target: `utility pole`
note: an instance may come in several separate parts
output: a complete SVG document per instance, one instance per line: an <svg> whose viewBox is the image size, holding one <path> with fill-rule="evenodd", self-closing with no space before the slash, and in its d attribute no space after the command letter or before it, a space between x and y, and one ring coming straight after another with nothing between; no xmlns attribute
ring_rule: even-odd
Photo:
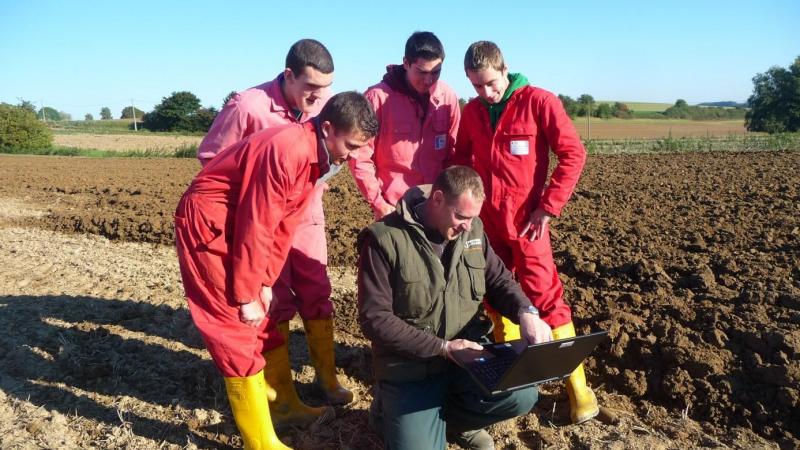
<svg viewBox="0 0 800 450"><path fill-rule="evenodd" d="M42 119L45 123L46 121L46 115L45 113L43 100L40 100L40 104L42 113Z"/></svg>
<svg viewBox="0 0 800 450"><path fill-rule="evenodd" d="M135 114L136 109L135 108L133 99L131 99L131 103L133 120L134 127L135 131L138 131L138 129L136 121L136 112Z"/></svg>
<svg viewBox="0 0 800 450"><path fill-rule="evenodd" d="M590 100L588 103L587 101L587 141L591 139L590 127L591 107L592 104Z"/></svg>

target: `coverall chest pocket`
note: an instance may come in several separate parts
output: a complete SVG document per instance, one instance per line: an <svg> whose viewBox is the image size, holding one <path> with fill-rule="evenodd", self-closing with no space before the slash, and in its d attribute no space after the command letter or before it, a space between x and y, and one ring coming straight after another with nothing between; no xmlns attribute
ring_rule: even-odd
<svg viewBox="0 0 800 450"><path fill-rule="evenodd" d="M534 123L516 123L511 125L507 131L503 135L503 154L508 158L514 160L520 160L535 156L535 138L537 130Z"/></svg>
<svg viewBox="0 0 800 450"><path fill-rule="evenodd" d="M429 284L424 282L423 272L424 268L424 264L413 261L405 261L401 266L395 278L395 283L393 305L393 312L399 317L405 319L418 319L425 315L431 308L431 297Z"/></svg>
<svg viewBox="0 0 800 450"><path fill-rule="evenodd" d="M431 137L433 141L431 146L438 157L438 160L443 160L446 155L448 148L452 147L449 134L450 126L450 117L448 111L443 108L439 108L434 113L431 125L433 132Z"/></svg>
<svg viewBox="0 0 800 450"><path fill-rule="evenodd" d="M486 293L485 271L486 267L486 263L482 250L468 250L464 252L463 257L467 272L470 288L469 292L474 300L481 301Z"/></svg>
<svg viewBox="0 0 800 450"><path fill-rule="evenodd" d="M404 165L409 165L413 158L413 125L409 122L393 122L389 129L389 137L390 143L388 156L392 162L396 163L398 162Z"/></svg>

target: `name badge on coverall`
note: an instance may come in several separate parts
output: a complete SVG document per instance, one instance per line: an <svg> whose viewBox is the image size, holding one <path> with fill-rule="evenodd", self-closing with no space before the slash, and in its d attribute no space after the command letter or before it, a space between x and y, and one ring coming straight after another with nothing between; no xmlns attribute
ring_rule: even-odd
<svg viewBox="0 0 800 450"><path fill-rule="evenodd" d="M438 135L436 136L435 137L435 150L442 150L445 148L446 144L446 135Z"/></svg>
<svg viewBox="0 0 800 450"><path fill-rule="evenodd" d="M529 154L529 140L515 140L510 142L510 151L512 155L520 156Z"/></svg>

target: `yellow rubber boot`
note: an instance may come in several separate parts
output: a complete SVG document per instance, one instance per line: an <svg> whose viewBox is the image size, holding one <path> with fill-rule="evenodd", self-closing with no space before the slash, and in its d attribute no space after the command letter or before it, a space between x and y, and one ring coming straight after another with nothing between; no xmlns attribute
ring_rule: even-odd
<svg viewBox="0 0 800 450"><path fill-rule="evenodd" d="M341 405L351 403L354 399L354 393L342 386L337 379L334 354L333 319L313 319L303 321L311 360L316 372L316 381L328 399L332 404Z"/></svg>
<svg viewBox="0 0 800 450"><path fill-rule="evenodd" d="M280 441L274 430L270 415L270 411L265 399L274 393L265 382L262 372L248 377L224 377L227 394L235 422L244 442L244 450L292 450Z"/></svg>
<svg viewBox="0 0 800 450"><path fill-rule="evenodd" d="M268 385L275 389L276 394L275 401L269 404L273 423L276 428L291 426L307 427L315 423L321 425L329 422L335 418L335 413L332 407L311 407L303 403L298 396L293 381L288 352L288 322L281 322L278 329L287 341L282 345L263 354L267 364L263 372Z"/></svg>
<svg viewBox="0 0 800 450"><path fill-rule="evenodd" d="M497 312L493 311L487 311L488 314L494 325L493 332L495 343L500 343L518 339L521 337L519 326Z"/></svg>
<svg viewBox="0 0 800 450"><path fill-rule="evenodd" d="M569 398L570 408L570 416L572 423L577 424L582 423L591 419L598 415L599 411L598 403L595 394L587 385L582 363L572 373L566 382L567 392ZM568 338L576 335L573 323L570 322L552 330L553 337L555 340Z"/></svg>

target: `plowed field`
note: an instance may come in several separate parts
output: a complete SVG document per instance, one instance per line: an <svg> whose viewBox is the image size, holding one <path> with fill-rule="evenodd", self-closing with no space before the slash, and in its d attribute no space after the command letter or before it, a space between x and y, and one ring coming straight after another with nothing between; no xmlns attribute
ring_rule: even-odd
<svg viewBox="0 0 800 450"><path fill-rule="evenodd" d="M554 251L578 330L609 329L611 338L587 364L588 377L602 403L618 415L618 423L594 421L580 426L569 426L565 392L560 384L545 385L539 404L530 415L491 428L499 448L798 448L800 444L800 160L800 152L591 156L573 199L552 228ZM100 159L0 156L0 377L0 448L232 448L240 445L221 384L186 311L172 241L172 211L198 167L196 161L171 159ZM344 382L361 396L352 407L337 409L337 420L321 430L283 430L280 438L296 448L379 448L380 440L366 427L371 383L369 344L359 332L355 311L355 235L371 218L348 173L335 178L325 199L336 316L337 361ZM315 391L301 327L294 326L290 345L300 395L309 403L322 404L322 397Z"/></svg>

